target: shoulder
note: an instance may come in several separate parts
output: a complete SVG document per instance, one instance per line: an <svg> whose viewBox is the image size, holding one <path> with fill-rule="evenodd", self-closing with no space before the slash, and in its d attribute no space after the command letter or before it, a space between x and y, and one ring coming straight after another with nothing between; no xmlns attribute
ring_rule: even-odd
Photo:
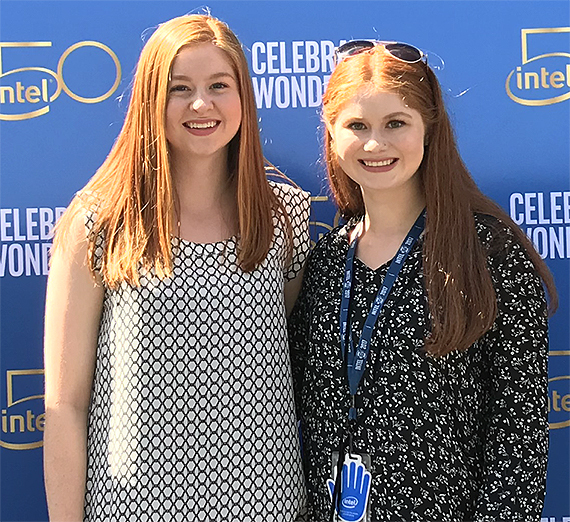
<svg viewBox="0 0 570 522"><path fill-rule="evenodd" d="M99 252L102 246L92 239L92 230L95 218L94 213L84 205L77 195L58 222L51 251L50 278L55 279L51 276L53 267L57 265L60 275L57 279L61 277L61 269L70 273L74 272L79 273L81 267L87 267L97 282L101 282L96 270L89 261L90 252Z"/></svg>
<svg viewBox="0 0 570 522"><path fill-rule="evenodd" d="M83 191L79 191L74 196L72 200L58 221L55 231L56 244L60 245L69 241L73 242L79 240L83 241L87 239L97 219L97 205L95 199L91 193Z"/></svg>
<svg viewBox="0 0 570 522"><path fill-rule="evenodd" d="M98 215L101 209L101 199L93 191L82 189L76 193L72 201L63 215L69 217L73 216L73 220L82 223L88 237L98 219Z"/></svg>
<svg viewBox="0 0 570 522"><path fill-rule="evenodd" d="M512 228L498 218L489 214L475 213L474 216L475 225L478 236L483 246L487 249L499 247L502 243L513 240L515 236Z"/></svg>
<svg viewBox="0 0 570 522"><path fill-rule="evenodd" d="M280 208L274 208L274 213L275 219L282 212L287 216L295 236L302 234L301 244L306 244L306 251L310 248L309 233L309 225L311 210L311 203L310 194L295 186L286 183L276 182L269 180L269 184L279 203Z"/></svg>
<svg viewBox="0 0 570 522"><path fill-rule="evenodd" d="M91 267L94 273L99 272L106 242L105 239L105 231L100 221L100 214L103 210L101 197L97 193L87 190L82 190L77 192L71 204L65 213L69 213L69 220L73 219L74 225L76 228L77 237L81 236L87 243L89 255L92 259Z"/></svg>
<svg viewBox="0 0 570 522"><path fill-rule="evenodd" d="M348 223L334 228L319 239L317 243L311 251L308 259L304 285L308 293L314 292L318 293L323 289L338 288L342 283L344 272L346 257L349 247L349 234L353 227L352 223Z"/></svg>
<svg viewBox="0 0 570 522"><path fill-rule="evenodd" d="M340 256L344 260L349 247L349 236L351 231L357 223L351 220L350 222L337 226L321 237L311 252L311 260L315 261L317 260L334 261L336 257Z"/></svg>
<svg viewBox="0 0 570 522"><path fill-rule="evenodd" d="M495 257L508 254L513 249L517 250L520 249L524 250L531 245L520 236L523 234L516 234L510 223L506 223L500 219L491 215L479 213L475 213L474 216L476 230L480 241L488 256Z"/></svg>
<svg viewBox="0 0 570 522"><path fill-rule="evenodd" d="M289 208L296 205L301 204L310 205L310 194L299 187L289 183L273 181L269 179L269 184L273 192L283 205Z"/></svg>
<svg viewBox="0 0 570 522"><path fill-rule="evenodd" d="M530 255L530 250L534 248L531 242L521 233L515 233L513 226L504 222L497 217L485 214L475 214L475 223L478 236L486 254L489 269L495 282L499 279L511 279L516 277L520 278L523 274L534 282L539 279L536 269Z"/></svg>

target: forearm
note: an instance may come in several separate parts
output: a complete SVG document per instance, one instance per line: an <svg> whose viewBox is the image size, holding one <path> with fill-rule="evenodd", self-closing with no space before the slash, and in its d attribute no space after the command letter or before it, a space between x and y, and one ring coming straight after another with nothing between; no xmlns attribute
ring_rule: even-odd
<svg viewBox="0 0 570 522"><path fill-rule="evenodd" d="M494 387L493 399L487 420L484 455L484 480L478 501L475 522L507 521L512 522L533 522L539 520L544 500L548 451L548 421L547 398L548 383L546 363L548 346L546 325L539 325L537 320L533 326L532 342L520 343L520 352L513 348L509 354L500 355L498 346L509 346L508 338L500 337L495 346L495 364L492 370Z"/></svg>
<svg viewBox="0 0 570 522"><path fill-rule="evenodd" d="M548 436L547 431L536 432L533 440L524 437L517 441L515 436L503 436L500 444L496 443L496 449L493 456L494 462L487 467L485 481L480 492L476 512L473 518L474 522L495 522L499 521L518 522L539 522L542 510L545 493L547 454L548 448Z"/></svg>
<svg viewBox="0 0 570 522"><path fill-rule="evenodd" d="M86 471L86 413L69 406L58 406L51 408L46 406L46 423L44 435L44 467L46 491L50 522L78 522L83 520Z"/></svg>

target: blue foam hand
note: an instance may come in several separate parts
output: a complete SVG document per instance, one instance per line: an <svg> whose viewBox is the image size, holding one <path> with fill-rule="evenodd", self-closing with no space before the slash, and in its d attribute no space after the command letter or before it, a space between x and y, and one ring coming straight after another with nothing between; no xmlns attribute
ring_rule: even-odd
<svg viewBox="0 0 570 522"><path fill-rule="evenodd" d="M327 479L327 484L329 491L329 493L331 497L331 502L333 497L334 491L334 481L330 479Z"/></svg>
<svg viewBox="0 0 570 522"><path fill-rule="evenodd" d="M336 510L342 522L360 522L364 517L370 490L371 475L365 468L361 461L360 457L357 456L355 460L347 457L343 465L340 508ZM332 499L334 491L334 481L328 478L327 483L328 489Z"/></svg>

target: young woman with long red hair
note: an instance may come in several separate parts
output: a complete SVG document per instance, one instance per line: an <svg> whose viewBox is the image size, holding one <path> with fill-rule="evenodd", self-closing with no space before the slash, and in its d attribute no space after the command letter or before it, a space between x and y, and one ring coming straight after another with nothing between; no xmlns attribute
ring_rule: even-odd
<svg viewBox="0 0 570 522"><path fill-rule="evenodd" d="M543 284L549 292L551 310L556 309L556 294L551 274L524 234L500 208L480 192L460 158L437 79L419 48L395 42L350 41L337 49L337 64L328 84L323 103L326 161L333 194L346 223L324 237L310 255L302 290L291 318L290 335L294 373L301 423L310 520L379 521L386 522L539 521L544 498L548 441L547 404L547 308Z"/></svg>
<svg viewBox="0 0 570 522"><path fill-rule="evenodd" d="M78 193L57 228L47 292L45 332L46 393L45 472L50 520L123 521L294 521L304 508L304 494L286 329L286 312L296 297L300 272L308 250L309 195L295 188L266 180L253 92L243 49L227 25L205 14L176 18L159 26L143 49L138 64L125 123L110 154L91 181Z"/></svg>

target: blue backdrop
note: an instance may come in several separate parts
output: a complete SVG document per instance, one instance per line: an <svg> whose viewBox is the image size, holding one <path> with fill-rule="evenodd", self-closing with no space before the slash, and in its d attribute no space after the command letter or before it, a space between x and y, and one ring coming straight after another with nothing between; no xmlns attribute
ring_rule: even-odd
<svg viewBox="0 0 570 522"><path fill-rule="evenodd" d="M429 51L431 63L444 65L438 72L465 161L482 189L502 205L529 235L555 275L561 299L560 309L551 321L550 398L551 448L544 522L570 522L570 362L569 329L570 190L569 177L570 147L570 4L566 1L343 1L254 1L208 2L212 14L227 22L244 44L251 65L266 156L313 196L314 240L335 222L335 210L328 199L321 152L319 107L324 83L330 73L332 49L343 40L358 38L392 39L409 42ZM133 70L143 43L159 22L190 12L203 12L204 4L185 1L2 1L0 15L0 313L0 439L1 521L47 520L42 474L43 390L42 332L47 260L53 224L71 198L102 163L120 129Z"/></svg>

